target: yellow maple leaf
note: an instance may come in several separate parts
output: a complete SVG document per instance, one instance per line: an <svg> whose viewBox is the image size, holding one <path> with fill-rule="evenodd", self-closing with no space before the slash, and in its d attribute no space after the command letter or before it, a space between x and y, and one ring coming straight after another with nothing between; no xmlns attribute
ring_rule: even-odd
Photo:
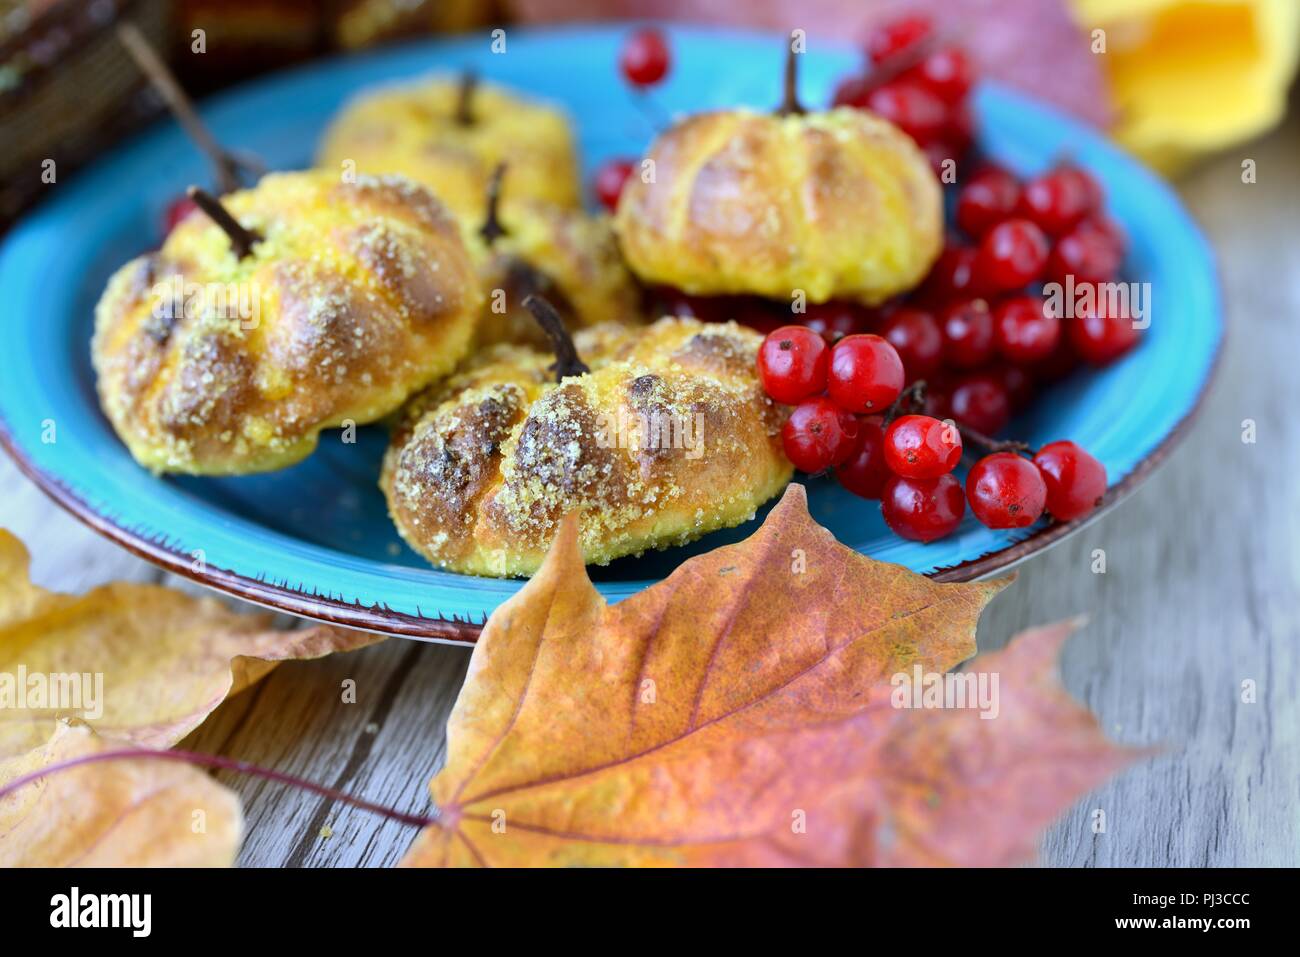
<svg viewBox="0 0 1300 957"><path fill-rule="evenodd" d="M184 764L150 758L93 762L43 777L0 799L0 867L42 866L228 866L233 864L242 836L242 816L237 795L200 770ZM0 760L0 786L55 764L94 757L122 746L103 739L86 725L57 722L46 742L22 755Z"/></svg>
<svg viewBox="0 0 1300 957"><path fill-rule="evenodd" d="M104 737L152 748L170 747L199 725L223 700L264 676L281 660L313 658L361 647L383 639L373 634L328 626L316 626L294 631L274 631L270 614L238 614L210 597L199 598L163 586L114 582L79 596L49 592L30 583L28 552L14 536L0 529L0 758L17 755L46 743L59 717L79 717Z"/></svg>

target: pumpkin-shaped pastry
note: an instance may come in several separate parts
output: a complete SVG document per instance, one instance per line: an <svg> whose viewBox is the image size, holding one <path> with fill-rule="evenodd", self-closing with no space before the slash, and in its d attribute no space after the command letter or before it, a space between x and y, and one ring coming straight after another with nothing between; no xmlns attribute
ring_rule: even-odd
<svg viewBox="0 0 1300 957"><path fill-rule="evenodd" d="M551 106L523 99L496 85L475 83L469 74L463 78L437 77L365 92L345 106L326 132L318 153L317 166L335 171L404 175L430 188L459 218L470 224L481 221L483 200L495 167L505 162L511 168L503 197L506 204L517 199L536 200L563 207L577 207L581 201L580 179L573 137L566 116Z"/></svg>
<svg viewBox="0 0 1300 957"><path fill-rule="evenodd" d="M645 327L597 326L576 334L577 353L591 366L562 365L556 382L551 355L529 347L505 345L483 351L455 376L411 401L384 460L381 484L398 530L412 547L440 567L464 573L497 576L529 575L539 567L561 518L572 511L579 516L581 545L587 562L603 564L621 556L688 542L710 531L743 522L786 485L793 472L781 449L782 411L763 395L754 368L761 335L735 323L707 324L691 319L665 318Z"/></svg>
<svg viewBox="0 0 1300 957"><path fill-rule="evenodd" d="M657 138L647 156L655 175L630 177L621 195L614 226L629 268L644 282L674 287L692 295L753 294L788 302L797 289L815 304L838 298L872 305L919 284L942 249L943 231L941 188L926 158L908 136L876 115L848 107L819 112L788 109L770 115L743 109L709 112L689 117Z"/></svg>
<svg viewBox="0 0 1300 957"><path fill-rule="evenodd" d="M92 354L102 409L134 457L151 471L205 474L237 474L281 468L311 453L322 429L350 422L362 424L390 414L413 393L448 373L470 350L482 304L480 285L456 223L427 190L403 179L362 176L348 183L332 172L269 174L254 188L216 199L197 192L203 211L190 214L171 232L160 249L131 261L115 273L97 307Z"/></svg>
<svg viewBox="0 0 1300 957"><path fill-rule="evenodd" d="M546 340L532 314L521 304L531 294L541 294L558 309L570 330L608 322L631 324L643 321L642 291L624 265L607 215L592 216L581 211L532 200L499 203L500 188L513 173L500 166L489 187L486 211L477 229L466 233L466 242L477 265L485 299L478 339L480 346L508 342L543 346Z"/></svg>

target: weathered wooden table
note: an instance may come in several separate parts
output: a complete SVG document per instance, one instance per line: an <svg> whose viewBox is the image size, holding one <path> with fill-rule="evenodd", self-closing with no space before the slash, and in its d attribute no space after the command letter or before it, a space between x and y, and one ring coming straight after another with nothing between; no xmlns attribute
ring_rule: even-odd
<svg viewBox="0 0 1300 957"><path fill-rule="evenodd" d="M1164 745L1162 754L1135 767L1080 803L1046 836L1041 860L1053 865L1298 865L1300 857L1300 416L1289 407L1296 393L1300 303L1300 121L1204 166L1180 182L1181 192L1220 252L1230 334L1216 384L1191 434L1165 465L1126 503L1070 540L1022 566L1019 583L998 598L980 625L980 648L998 647L1021 628L1087 612L1091 623L1068 645L1062 669L1067 686L1095 710L1112 736L1127 743ZM444 722L465 673L468 650L395 639L360 652L283 666L260 684L224 704L185 746L237 757L300 775L400 809L427 811L427 782L443 758ZM240 860L244 865L388 865L398 860L413 836L412 829L276 785L223 773L243 798L248 829ZM59 510L3 460L0 464L0 523L16 531L32 548L35 579L48 587L76 591L112 579L161 580L161 573L98 537ZM1241 703L1243 680L1258 684L1257 704ZM1241 182L1241 162L1256 160L1257 183ZM1106 810L1107 832L1093 834L1092 809ZM357 703L342 703L341 682L355 679ZM1106 551L1106 573L1093 574L1092 553ZM1255 422L1257 442L1242 442L1244 420Z"/></svg>

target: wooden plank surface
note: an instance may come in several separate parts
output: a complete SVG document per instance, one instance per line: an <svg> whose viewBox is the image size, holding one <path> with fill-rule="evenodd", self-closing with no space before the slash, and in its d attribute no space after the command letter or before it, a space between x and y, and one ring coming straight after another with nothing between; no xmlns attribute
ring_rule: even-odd
<svg viewBox="0 0 1300 957"><path fill-rule="evenodd" d="M1216 386L1189 438L1127 503L1057 548L1021 567L1019 582L996 601L980 626L980 648L996 648L1024 627L1086 612L1091 622L1067 647L1062 669L1066 685L1098 713L1112 737L1164 749L1081 802L1046 836L1041 861L1056 865L1300 865L1300 708L1300 544L1300 432L1294 412L1296 346L1300 341L1300 124L1203 166L1180 182L1181 192L1220 253L1230 333ZM358 653L283 666L259 685L224 704L185 746L255 761L406 810L428 811L427 781L442 760L445 721L469 660L465 649L392 639ZM414 835L411 829L275 785L222 774L243 799L248 831L239 861L248 866L379 866L397 861ZM100 539L57 509L5 462L0 462L0 523L18 532L33 550L35 578L47 586L76 591L113 578L159 580L158 571ZM1241 183L1242 159L1256 160L1258 183ZM1241 703L1244 680L1257 683L1257 704ZM343 703L343 680L356 681L357 703ZM1254 420L1258 442L1242 442L1243 420ZM1105 550L1106 572L1093 573L1095 549ZM1093 833L1094 810L1105 811L1106 832Z"/></svg>

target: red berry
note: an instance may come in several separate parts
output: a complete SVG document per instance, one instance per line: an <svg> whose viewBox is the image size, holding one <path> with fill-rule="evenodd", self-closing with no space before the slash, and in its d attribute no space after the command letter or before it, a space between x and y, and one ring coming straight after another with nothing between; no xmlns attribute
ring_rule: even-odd
<svg viewBox="0 0 1300 957"><path fill-rule="evenodd" d="M843 410L859 414L868 414L883 411L897 399L904 385L904 366L895 348L882 337L872 334L858 334L842 338L832 350L827 377L827 389L830 399Z"/></svg>
<svg viewBox="0 0 1300 957"><path fill-rule="evenodd" d="M1127 237L1123 228L1118 222L1102 213L1098 212L1087 217L1085 221L1111 240L1115 247L1122 252L1127 245Z"/></svg>
<svg viewBox="0 0 1300 957"><path fill-rule="evenodd" d="M913 69L908 71L909 78L913 78L947 103L957 103L967 95L973 83L974 71L965 52L959 47L947 46L930 53Z"/></svg>
<svg viewBox="0 0 1300 957"><path fill-rule="evenodd" d="M893 20L874 29L867 35L864 45L867 55L873 64L879 64L905 51L924 40L931 34L932 28L929 18L919 15L910 15Z"/></svg>
<svg viewBox="0 0 1300 957"><path fill-rule="evenodd" d="M766 336L784 326L784 315L774 314L769 310L758 308L750 308L736 312L730 317L739 323L755 330Z"/></svg>
<svg viewBox="0 0 1300 957"><path fill-rule="evenodd" d="M975 118L968 99L949 106L948 126L945 137L950 140L963 151L971 145L975 138Z"/></svg>
<svg viewBox="0 0 1300 957"><path fill-rule="evenodd" d="M788 325L779 328L767 335L759 349L757 364L758 375L765 391L775 401L787 404L795 404L808 397L822 392L826 388L828 361L830 350L821 336L805 327Z"/></svg>
<svg viewBox="0 0 1300 957"><path fill-rule="evenodd" d="M182 221L199 208L189 196L181 196L171 202L166 208L164 215L164 233L169 234Z"/></svg>
<svg viewBox="0 0 1300 957"><path fill-rule="evenodd" d="M1044 300L1034 296L1017 296L998 303L993 312L995 338L998 350L1004 358L1014 363L1032 363L1048 357L1055 349L1060 337L1060 321L1047 307Z"/></svg>
<svg viewBox="0 0 1300 957"><path fill-rule="evenodd" d="M941 421L926 415L904 415L897 419L886 429L884 450L885 460L891 471L904 477L922 479L936 478L953 470L961 460L962 443L959 431L954 423Z"/></svg>
<svg viewBox="0 0 1300 957"><path fill-rule="evenodd" d="M945 382L927 382L924 399L924 414L934 418L942 420L951 418L951 396L949 388Z"/></svg>
<svg viewBox="0 0 1300 957"><path fill-rule="evenodd" d="M999 292L1019 289L1042 275L1049 252L1049 245L1046 237L1038 226L1026 219L1012 218L999 223L987 232L981 241L975 265L976 282L984 289Z"/></svg>
<svg viewBox="0 0 1300 957"><path fill-rule="evenodd" d="M887 525L899 536L910 540L929 542L943 537L954 531L960 523L965 510L965 497L960 482L950 473L934 479L913 479L897 476L890 479L882 491L882 514Z"/></svg>
<svg viewBox="0 0 1300 957"><path fill-rule="evenodd" d="M1087 197L1088 208L1091 213L1099 213L1105 205L1105 196L1104 189L1094 176L1081 167L1065 162L1057 166L1057 172L1067 172L1078 181Z"/></svg>
<svg viewBox="0 0 1300 957"><path fill-rule="evenodd" d="M907 134L918 144L923 146L939 138L944 131L948 120L948 111L944 101L920 84L901 80L895 80L871 90L867 98L868 109L890 122Z"/></svg>
<svg viewBox="0 0 1300 957"><path fill-rule="evenodd" d="M956 220L961 229L974 238L978 239L994 226L1012 216L1019 200L1020 188L1016 178L1006 170L995 166L987 166L972 175L959 192L956 209Z"/></svg>
<svg viewBox="0 0 1300 957"><path fill-rule="evenodd" d="M955 368L966 369L983 365L993 357L995 345L993 319L986 302L980 298L952 303L940 313L939 320L944 343L944 352L947 363Z"/></svg>
<svg viewBox="0 0 1300 957"><path fill-rule="evenodd" d="M1028 407L1034 396L1035 390L1035 377L1024 367L1008 362L1003 362L993 366L986 371L997 377L1003 386L1008 396L1012 413L1018 412Z"/></svg>
<svg viewBox="0 0 1300 957"><path fill-rule="evenodd" d="M1087 217L1057 240L1049 257L1047 275L1055 281L1064 284L1071 275L1075 283L1085 282L1094 283L1112 281L1118 273L1123 259L1123 239L1102 220Z"/></svg>
<svg viewBox="0 0 1300 957"><path fill-rule="evenodd" d="M805 400L796 406L783 428L782 435L784 452L797 469L807 473L818 473L842 463L853 453L858 431L858 420L851 414L839 408L825 397L818 396Z"/></svg>
<svg viewBox="0 0 1300 957"><path fill-rule="evenodd" d="M835 469L836 477L845 488L856 495L869 499L879 499L884 485L892 475L885 461L884 452L884 432L880 418L873 416L860 419L858 423L858 436L847 459Z"/></svg>
<svg viewBox="0 0 1300 957"><path fill-rule="evenodd" d="M975 247L954 244L946 246L927 277L920 295L925 301L942 305L954 299L975 295L974 268L977 252Z"/></svg>
<svg viewBox="0 0 1300 957"><path fill-rule="evenodd" d="M1094 294L1094 302L1081 308L1076 304L1076 318L1065 320L1071 344L1079 357L1094 365L1105 365L1117 359L1136 345L1140 337L1140 332L1126 308L1117 303L1112 306L1105 293L1097 289Z"/></svg>
<svg viewBox="0 0 1300 957"><path fill-rule="evenodd" d="M1022 215L1032 221L1050 236L1059 236L1073 227L1092 211L1096 194L1088 176L1073 167L1063 166L1027 181L1022 191L1019 208Z"/></svg>
<svg viewBox="0 0 1300 957"><path fill-rule="evenodd" d="M1046 508L1058 521L1071 521L1088 514L1100 505L1107 489L1107 478L1104 465L1072 441L1056 441L1043 446L1034 457L1034 463L1041 473L1046 486Z"/></svg>
<svg viewBox="0 0 1300 957"><path fill-rule="evenodd" d="M635 164L631 161L615 159L602 164L596 171L594 182L594 188L598 201L611 212L615 211L626 182L634 172Z"/></svg>
<svg viewBox="0 0 1300 957"><path fill-rule="evenodd" d="M840 301L833 301L822 304L809 304L803 317L803 322L805 326L821 335L827 342L832 344L849 335L862 332L869 326L869 315L865 308L854 304Z"/></svg>
<svg viewBox="0 0 1300 957"><path fill-rule="evenodd" d="M905 369L907 382L928 377L939 371L943 362L944 340L939 324L932 313L922 310L905 306L897 309L886 319L880 329L880 333L897 351Z"/></svg>
<svg viewBox="0 0 1300 957"><path fill-rule="evenodd" d="M1073 372L1078 366L1080 361L1071 344L1069 334L1062 334L1053 353L1032 367L1032 373L1036 382L1044 385L1054 383L1063 379ZM1062 320L1063 324L1069 320Z"/></svg>
<svg viewBox="0 0 1300 957"><path fill-rule="evenodd" d="M998 376L987 373L972 373L959 380L952 390L950 398L951 416L959 422L987 435L995 435L1008 425L1011 415L1011 403L1005 387Z"/></svg>
<svg viewBox="0 0 1300 957"><path fill-rule="evenodd" d="M946 139L937 139L925 145L922 149L930 166L936 177L942 177L949 162L957 163L965 149Z"/></svg>
<svg viewBox="0 0 1300 957"><path fill-rule="evenodd" d="M667 75L670 65L670 54L667 42L660 30L652 28L643 28L631 34L626 41L620 53L619 64L626 79L637 87L647 87L658 83Z"/></svg>
<svg viewBox="0 0 1300 957"><path fill-rule="evenodd" d="M980 522L990 528L999 529L1027 527L1037 521L1044 511L1047 494L1047 488L1037 467L1027 459L1013 452L998 452L980 459L969 472L966 484L967 495L972 511Z"/></svg>
<svg viewBox="0 0 1300 957"><path fill-rule="evenodd" d="M869 77L862 75L851 75L840 82L835 89L832 101L833 107L846 106L861 109L867 109L869 96L876 85Z"/></svg>

